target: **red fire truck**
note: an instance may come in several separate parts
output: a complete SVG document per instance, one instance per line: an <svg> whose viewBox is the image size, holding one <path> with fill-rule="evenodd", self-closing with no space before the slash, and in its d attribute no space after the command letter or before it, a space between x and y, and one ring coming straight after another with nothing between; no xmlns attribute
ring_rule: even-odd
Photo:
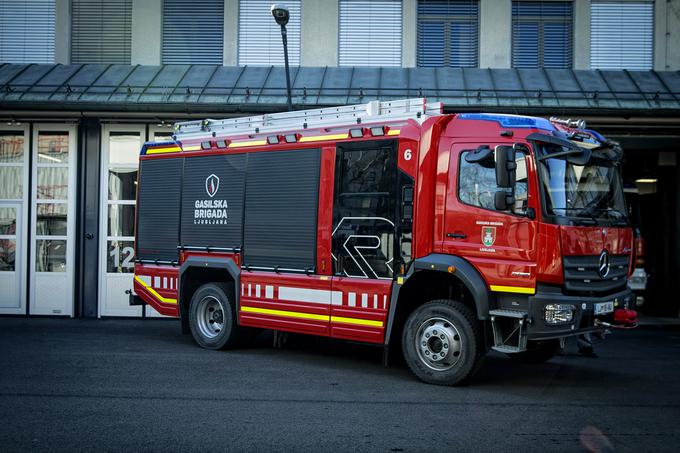
<svg viewBox="0 0 680 453"><path fill-rule="evenodd" d="M141 151L137 207L135 276L131 304L146 303L164 315L180 317L183 332L190 332L201 347L212 349L233 347L255 328L317 335L387 346L400 344L406 362L416 376L429 383L452 385L469 380L489 348L534 362L550 359L564 338L602 330L618 324L634 322L633 299L626 280L631 269L632 235L626 213L621 176L622 149L578 121L477 113L443 114L442 105L421 98L247 117L178 123L171 142L145 144Z"/></svg>

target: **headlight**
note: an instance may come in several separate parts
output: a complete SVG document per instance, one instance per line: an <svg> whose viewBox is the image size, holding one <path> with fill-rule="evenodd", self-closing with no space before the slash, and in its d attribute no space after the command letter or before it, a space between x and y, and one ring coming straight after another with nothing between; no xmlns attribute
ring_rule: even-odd
<svg viewBox="0 0 680 453"><path fill-rule="evenodd" d="M571 304L547 304L545 307L545 322L548 324L553 324L553 325L569 323L573 322L573 313L575 309L575 306Z"/></svg>

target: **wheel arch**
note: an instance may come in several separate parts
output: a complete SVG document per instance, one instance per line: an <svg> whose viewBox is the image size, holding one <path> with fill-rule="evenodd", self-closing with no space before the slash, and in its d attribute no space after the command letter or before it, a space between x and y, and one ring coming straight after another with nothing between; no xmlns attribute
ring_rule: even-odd
<svg viewBox="0 0 680 453"><path fill-rule="evenodd" d="M456 298L471 308L480 322L488 319L490 300L491 296L484 280L479 272L466 260L457 256L438 254L432 254L416 259L411 267L402 284L394 282L384 344L389 344L392 335L399 332L410 312L418 306L430 300L441 298Z"/></svg>
<svg viewBox="0 0 680 453"><path fill-rule="evenodd" d="M182 263L179 273L179 290L178 299L180 319L183 333L190 333L188 316L189 304L194 293L199 287L206 283L215 282L223 283L234 282L234 300L236 313L238 313L240 291L238 289L240 286L240 269L232 259L224 257L189 257Z"/></svg>

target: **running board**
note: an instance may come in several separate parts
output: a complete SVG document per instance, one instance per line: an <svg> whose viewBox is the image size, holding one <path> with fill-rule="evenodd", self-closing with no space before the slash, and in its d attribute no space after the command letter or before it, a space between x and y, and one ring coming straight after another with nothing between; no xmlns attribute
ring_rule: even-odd
<svg viewBox="0 0 680 453"><path fill-rule="evenodd" d="M494 345L491 349L504 353L518 353L526 350L527 340L526 324L530 322L528 317L528 313L522 311L502 309L498 309L489 311L492 325L494 340Z"/></svg>

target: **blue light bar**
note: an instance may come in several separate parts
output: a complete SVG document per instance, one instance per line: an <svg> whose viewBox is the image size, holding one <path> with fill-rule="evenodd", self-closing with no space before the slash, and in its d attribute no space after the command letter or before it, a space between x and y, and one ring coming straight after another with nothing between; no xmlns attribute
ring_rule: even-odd
<svg viewBox="0 0 680 453"><path fill-rule="evenodd" d="M551 131L555 130L554 126L547 120L543 118L532 117L511 115L472 113L463 113L458 116L459 119L472 120L493 121L498 123L501 127L512 128L533 128Z"/></svg>

